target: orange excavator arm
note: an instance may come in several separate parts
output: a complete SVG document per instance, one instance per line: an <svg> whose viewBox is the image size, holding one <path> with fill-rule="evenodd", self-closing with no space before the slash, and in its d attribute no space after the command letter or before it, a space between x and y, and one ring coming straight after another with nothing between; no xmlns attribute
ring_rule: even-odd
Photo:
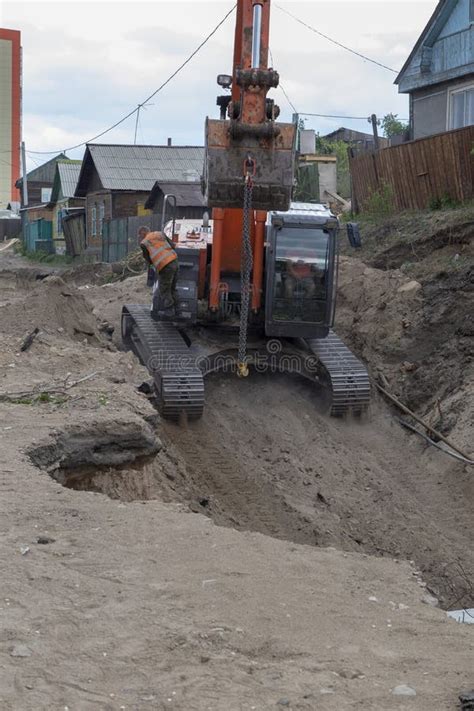
<svg viewBox="0 0 474 711"><path fill-rule="evenodd" d="M222 273L236 273L240 272L243 226L243 211L246 177L250 172L252 181L252 216L250 227L253 257L251 309L255 314L260 309L262 301L265 220L267 211L289 209L294 182L295 164L296 128L294 124L277 123L279 109L267 95L270 89L278 86L279 74L268 66L270 23L270 0L238 0L237 7L232 75L220 74L217 78L218 85L231 92L218 97L217 102L221 109L220 120L206 119L206 156L204 170L204 180L207 203L213 210L213 248L209 292L209 308L214 312L218 310L221 298L228 288Z"/></svg>
<svg viewBox="0 0 474 711"><path fill-rule="evenodd" d="M288 210L294 182L296 128L294 124L277 123L279 109L272 100L267 98L269 90L278 86L279 74L268 66L270 19L270 0L238 0L235 34L233 74L218 76L218 84L226 89L231 88L231 94L218 97L218 104L222 107L220 120L206 119L206 156L204 177L208 206L212 208L242 208L246 167L251 160L254 185L253 208L259 210Z"/></svg>

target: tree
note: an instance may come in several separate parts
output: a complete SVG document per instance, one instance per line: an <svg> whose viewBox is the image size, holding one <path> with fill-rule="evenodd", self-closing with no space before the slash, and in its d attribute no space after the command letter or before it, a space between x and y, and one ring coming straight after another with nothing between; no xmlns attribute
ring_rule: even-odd
<svg viewBox="0 0 474 711"><path fill-rule="evenodd" d="M397 135L404 134L408 128L408 124L405 123L398 119L398 114L389 113L383 118L381 123L384 133L385 137L389 138L389 139Z"/></svg>

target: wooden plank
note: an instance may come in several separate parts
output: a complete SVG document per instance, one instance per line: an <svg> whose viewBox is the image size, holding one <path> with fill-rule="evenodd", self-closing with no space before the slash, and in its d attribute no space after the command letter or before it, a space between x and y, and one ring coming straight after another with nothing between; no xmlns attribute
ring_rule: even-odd
<svg viewBox="0 0 474 711"><path fill-rule="evenodd" d="M380 189L384 184L390 185L394 192L395 206L399 209L426 209L432 200L447 195L458 201L464 201L474 197L474 157L471 152L474 141L474 126L413 141L373 153L369 152L350 156L350 168L357 209L361 210L373 192Z"/></svg>

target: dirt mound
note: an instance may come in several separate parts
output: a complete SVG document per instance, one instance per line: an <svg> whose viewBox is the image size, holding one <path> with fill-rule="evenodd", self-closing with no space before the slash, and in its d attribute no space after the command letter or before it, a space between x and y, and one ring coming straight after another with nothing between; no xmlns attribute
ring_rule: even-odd
<svg viewBox="0 0 474 711"><path fill-rule="evenodd" d="M369 219L363 216L359 217L362 240L362 248L357 251L357 256L367 264L376 268L386 270L400 269L411 278L421 281L433 279L445 272L457 271L474 264L474 205L469 205L461 208L441 211L409 212L398 214L389 218ZM355 255L344 239L341 247L346 255Z"/></svg>
<svg viewBox="0 0 474 711"><path fill-rule="evenodd" d="M125 419L117 418L68 426L63 432L51 433L51 442L30 449L27 453L34 464L50 471L79 469L90 466L102 467L123 465L144 457L156 455L161 447L161 443L153 431L140 417Z"/></svg>
<svg viewBox="0 0 474 711"><path fill-rule="evenodd" d="M79 291L66 283L58 276L53 275L45 278L39 282L33 281L26 286L30 287L22 294L21 301L16 297L5 302L1 311L2 325L5 332L20 337L31 329L38 328L45 333L64 334L73 339L80 340L87 338L90 343L98 344L101 340L98 329L98 324L91 305Z"/></svg>
<svg viewBox="0 0 474 711"><path fill-rule="evenodd" d="M100 285L112 278L112 268L110 264L104 263L87 263L85 264L79 264L72 267L61 272L61 278L66 282L75 286L90 285Z"/></svg>
<svg viewBox="0 0 474 711"><path fill-rule="evenodd" d="M427 418L432 426L446 434L452 432L456 436L458 444L472 449L472 429L469 421L472 417L474 394L472 382L474 353L472 314L474 309L474 271L472 267L450 272L421 283L406 276L400 270L386 271L374 269L355 259L342 258L339 283L339 297L336 321L336 328L371 367L374 376L381 372L386 376L393 391L410 407Z"/></svg>

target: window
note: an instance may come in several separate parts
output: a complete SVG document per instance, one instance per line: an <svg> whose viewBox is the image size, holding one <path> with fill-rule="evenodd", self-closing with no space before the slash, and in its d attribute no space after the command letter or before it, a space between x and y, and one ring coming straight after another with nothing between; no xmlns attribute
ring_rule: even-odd
<svg viewBox="0 0 474 711"><path fill-rule="evenodd" d="M57 233L58 235L62 234L63 230L63 223L62 221L63 213L62 209L59 209L57 213Z"/></svg>
<svg viewBox="0 0 474 711"><path fill-rule="evenodd" d="M98 234L101 235L103 234L103 226L105 211L105 206L102 202L99 206L99 225Z"/></svg>
<svg viewBox="0 0 474 711"><path fill-rule="evenodd" d="M95 203L91 211L91 236L96 236L97 234L97 207Z"/></svg>
<svg viewBox="0 0 474 711"><path fill-rule="evenodd" d="M474 125L474 85L455 91L452 91L450 95L450 114L449 129L455 129L467 126Z"/></svg>
<svg viewBox="0 0 474 711"><path fill-rule="evenodd" d="M473 23L474 23L474 0L470 0L470 22Z"/></svg>
<svg viewBox="0 0 474 711"><path fill-rule="evenodd" d="M41 202L43 203L47 203L50 201L52 192L52 188L46 188L42 187L41 190Z"/></svg>
<svg viewBox="0 0 474 711"><path fill-rule="evenodd" d="M310 228L312 229L285 227L278 232L276 242L275 278L273 300L273 309L274 319L278 321L300 321L312 323L323 323L326 317L329 253L329 230Z"/></svg>

